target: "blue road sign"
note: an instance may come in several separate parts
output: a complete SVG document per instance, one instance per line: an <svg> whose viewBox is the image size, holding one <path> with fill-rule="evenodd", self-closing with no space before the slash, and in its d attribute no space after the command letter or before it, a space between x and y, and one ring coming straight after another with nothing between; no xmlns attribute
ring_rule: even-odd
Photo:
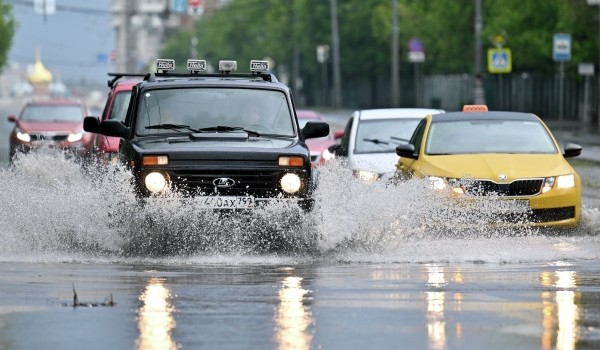
<svg viewBox="0 0 600 350"><path fill-rule="evenodd" d="M512 70L512 63L511 50L507 48L500 48L498 49L488 49L488 71L491 73L510 73Z"/></svg>
<svg viewBox="0 0 600 350"><path fill-rule="evenodd" d="M187 0L172 0L171 5L171 11L174 12L179 13L183 13L187 12Z"/></svg>
<svg viewBox="0 0 600 350"><path fill-rule="evenodd" d="M554 61L562 62L571 61L571 35L563 33L555 33L553 37L553 57Z"/></svg>

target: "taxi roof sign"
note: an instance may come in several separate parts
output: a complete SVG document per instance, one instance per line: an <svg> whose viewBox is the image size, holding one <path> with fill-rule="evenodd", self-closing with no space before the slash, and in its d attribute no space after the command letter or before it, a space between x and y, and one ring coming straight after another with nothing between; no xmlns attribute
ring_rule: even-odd
<svg viewBox="0 0 600 350"><path fill-rule="evenodd" d="M157 72L162 72L171 71L175 69L175 61L172 59L157 59L156 62L156 68Z"/></svg>
<svg viewBox="0 0 600 350"><path fill-rule="evenodd" d="M263 60L251 60L250 65L250 71L253 72L268 72L269 68L269 61Z"/></svg>
<svg viewBox="0 0 600 350"><path fill-rule="evenodd" d="M464 105L462 111L465 112L488 112L488 108L487 105Z"/></svg>
<svg viewBox="0 0 600 350"><path fill-rule="evenodd" d="M191 59L187 59L187 69L193 73L194 72L203 72L207 70L206 65L206 60Z"/></svg>

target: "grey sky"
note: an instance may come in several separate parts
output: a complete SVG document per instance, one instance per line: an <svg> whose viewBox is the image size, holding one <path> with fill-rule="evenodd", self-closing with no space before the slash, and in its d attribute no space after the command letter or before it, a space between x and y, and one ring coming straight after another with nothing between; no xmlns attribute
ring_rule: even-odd
<svg viewBox="0 0 600 350"><path fill-rule="evenodd" d="M35 13L33 7L19 4L21 1L4 0L13 5L13 14L18 23L18 26L9 55L9 62L24 67L34 62L36 48L40 49L43 62L47 69L55 75L59 75L63 81L78 81L82 79L103 82L107 79L106 73L114 70L111 62L98 62L98 54L108 54L114 47L114 33L111 27L111 18L109 14L89 14L78 12L59 10L54 14L47 17L45 23L42 15ZM110 7L110 0L55 0L57 6L94 9L108 11Z"/></svg>

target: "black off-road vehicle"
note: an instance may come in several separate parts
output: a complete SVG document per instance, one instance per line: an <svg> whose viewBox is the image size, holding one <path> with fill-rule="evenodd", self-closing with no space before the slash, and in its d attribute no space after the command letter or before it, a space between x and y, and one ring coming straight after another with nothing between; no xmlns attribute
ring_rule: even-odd
<svg viewBox="0 0 600 350"><path fill-rule="evenodd" d="M248 209L275 202L293 201L305 209L311 209L314 183L309 151L304 139L326 136L330 126L323 122L309 122L303 129L299 128L290 88L280 82L268 70L268 61L251 61L251 73L234 73L238 64L234 61L219 61L219 73L207 73L205 60L187 60L189 74L171 73L175 65L174 60L157 60L157 73L149 73L133 90L125 121L115 120L100 121L98 117L85 117L84 130L108 136L120 137L119 157L131 170L134 176L136 191L142 197L152 197L166 192L175 191L194 200L200 208Z"/></svg>

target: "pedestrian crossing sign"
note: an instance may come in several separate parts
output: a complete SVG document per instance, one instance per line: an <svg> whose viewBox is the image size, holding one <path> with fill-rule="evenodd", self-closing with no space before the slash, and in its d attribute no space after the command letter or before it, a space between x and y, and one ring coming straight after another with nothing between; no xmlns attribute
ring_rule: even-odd
<svg viewBox="0 0 600 350"><path fill-rule="evenodd" d="M506 48L498 48L494 49L488 49L488 69L489 73L510 73L512 70L512 60L511 53L510 49Z"/></svg>

